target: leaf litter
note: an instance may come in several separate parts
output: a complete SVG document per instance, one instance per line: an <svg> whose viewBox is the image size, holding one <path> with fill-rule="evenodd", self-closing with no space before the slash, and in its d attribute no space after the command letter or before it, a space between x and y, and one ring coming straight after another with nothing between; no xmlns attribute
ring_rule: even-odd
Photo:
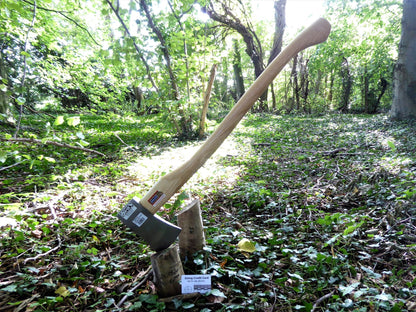
<svg viewBox="0 0 416 312"><path fill-rule="evenodd" d="M215 155L183 188L191 198L199 198L202 206L207 242L205 249L183 263L188 274L212 274L214 291L207 296L166 302L157 297L149 269L151 251L129 230L122 226L115 216L130 196L142 196L157 179L180 164L200 146L201 142L171 148L153 156L137 156L130 150L125 151L119 168L117 160L80 179L22 197L17 208L12 200L2 212L2 217L17 220L3 225L1 236L0 311L67 311L161 311L165 310L212 311L410 311L416 306L416 208L415 204L416 194L416 126L414 122L391 122L384 116L329 115L318 117L283 117L265 114L248 116ZM168 209L178 209L183 202L169 204L162 213L168 219L175 219ZM112 176L115 167L120 172ZM242 241L250 244L239 246Z"/></svg>

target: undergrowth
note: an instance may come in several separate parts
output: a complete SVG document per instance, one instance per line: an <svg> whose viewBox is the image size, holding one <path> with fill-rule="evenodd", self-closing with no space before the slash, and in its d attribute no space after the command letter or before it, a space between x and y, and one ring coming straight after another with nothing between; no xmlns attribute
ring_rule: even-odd
<svg viewBox="0 0 416 312"><path fill-rule="evenodd" d="M113 116L108 117L82 116L80 125L56 124L51 119L49 132L43 127L45 120L32 120L29 126L39 131L33 135L40 139L57 137L73 145L82 140L91 148L106 154L108 158L46 145L20 145L6 142L7 154L0 177L1 185L0 311L231 311L411 311L416 309L416 176L416 124L412 122L393 122L382 116L331 115L319 117L283 117L272 115L250 115L236 129L231 139L239 144L238 152L218 158L216 165L222 176L214 182L208 179L193 180L186 186L192 198L200 198L206 234L206 248L182 263L187 274L212 274L212 292L192 299L176 299L166 302L157 297L151 277L150 264L151 250L116 218L117 213L132 195L142 196L164 172L153 167L139 176L130 174L129 167L149 164L151 159L183 143L177 141L163 126L163 118L142 119ZM168 209L177 208L178 198L161 212L168 220L174 216ZM247 251L236 246L245 238L256 248ZM237 178L219 168L239 167ZM7 136L7 128L1 134Z"/></svg>

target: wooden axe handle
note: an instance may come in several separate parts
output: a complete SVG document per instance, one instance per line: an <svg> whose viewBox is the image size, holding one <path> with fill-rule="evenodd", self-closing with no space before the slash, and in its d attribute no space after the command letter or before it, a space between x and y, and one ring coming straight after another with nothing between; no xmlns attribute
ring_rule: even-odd
<svg viewBox="0 0 416 312"><path fill-rule="evenodd" d="M232 131L247 112L252 107L256 101L265 91L269 85L286 64L300 51L311 46L324 42L329 35L331 27L329 23L326 19L320 18L296 37L272 62L255 81L240 99L214 132L193 156L181 166L170 173L162 177L140 201L143 206L153 214L156 212L180 189L217 149Z"/></svg>

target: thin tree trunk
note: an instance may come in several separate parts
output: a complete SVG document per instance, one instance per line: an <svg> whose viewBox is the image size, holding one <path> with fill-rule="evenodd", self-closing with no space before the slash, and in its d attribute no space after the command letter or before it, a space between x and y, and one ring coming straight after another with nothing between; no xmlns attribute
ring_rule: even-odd
<svg viewBox="0 0 416 312"><path fill-rule="evenodd" d="M186 75L186 79L187 93L188 98L190 98L190 94L189 77L189 70L188 51L186 37L185 35L183 38L183 42L185 58ZM177 15L170 1L168 1L169 6L181 29L185 34L185 28L181 21L181 17Z"/></svg>
<svg viewBox="0 0 416 312"><path fill-rule="evenodd" d="M118 0L117 3L117 8L115 8L110 0L106 0L112 10L123 27L125 31L133 43L133 45L141 60L145 66L148 78L156 92L160 92L152 77L150 67L147 62L143 55L142 51L139 48L135 42L129 31L129 30L119 14L119 10ZM113 32L111 32L111 36L114 36Z"/></svg>
<svg viewBox="0 0 416 312"><path fill-rule="evenodd" d="M233 65L234 77L236 89L236 101L238 101L241 96L245 93L244 82L242 74L241 61L241 54L240 56L238 42L235 38L233 41L234 52Z"/></svg>
<svg viewBox="0 0 416 312"><path fill-rule="evenodd" d="M269 65L277 55L281 52L283 41L283 37L286 24L285 21L285 14L286 0L279 0L274 2L275 29L272 48L270 54L268 61ZM276 109L276 101L273 83L270 85L272 96L272 106L274 112ZM267 98L267 89L266 91L266 100Z"/></svg>
<svg viewBox="0 0 416 312"><path fill-rule="evenodd" d="M297 53L293 59L293 63L291 75L293 80L292 79L293 98L295 102L296 109L299 110L300 108L300 98L299 94L298 75L297 69L298 59L299 57Z"/></svg>
<svg viewBox="0 0 416 312"><path fill-rule="evenodd" d="M150 27L157 37L161 45L160 47L164 58L165 59L166 65L170 79L171 87L172 87L173 97L175 100L179 100L179 93L177 85L177 80L172 68L171 61L171 57L169 52L167 46L166 42L159 28L155 24L152 17L148 6L145 0L140 0L140 6L145 13L147 19L149 27Z"/></svg>
<svg viewBox="0 0 416 312"><path fill-rule="evenodd" d="M340 100L339 110L344 113L348 111L349 107L349 101L352 89L353 80L350 71L348 60L345 57L344 60L341 65L340 76L341 74L342 84L342 92Z"/></svg>
<svg viewBox="0 0 416 312"><path fill-rule="evenodd" d="M3 83L6 81L8 76L6 72L6 68L5 63L3 60L3 54L1 50L0 51L0 77L5 81L0 81L0 114L7 116L11 115L10 114L10 106L9 97L7 93L7 84Z"/></svg>

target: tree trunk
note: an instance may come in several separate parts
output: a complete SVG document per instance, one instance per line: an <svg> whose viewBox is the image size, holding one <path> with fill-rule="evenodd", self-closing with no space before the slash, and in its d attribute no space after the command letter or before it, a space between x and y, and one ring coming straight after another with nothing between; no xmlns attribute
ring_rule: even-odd
<svg viewBox="0 0 416 312"><path fill-rule="evenodd" d="M236 16L232 14L231 10L226 3L220 3L224 11L224 15L217 12L212 2L209 2L203 9L204 12L207 13L210 18L222 24L222 25L232 29L238 32L242 36L244 41L246 45L246 51L252 61L254 68L255 79L262 73L264 69L262 48L260 42L251 26L252 25L245 26ZM263 95L260 99L260 108L262 107L264 99Z"/></svg>
<svg viewBox="0 0 416 312"><path fill-rule="evenodd" d="M268 62L269 65L277 55L281 52L284 32L286 24L285 23L285 12L286 0L279 0L274 2L275 31L274 34L273 45L270 54Z"/></svg>
<svg viewBox="0 0 416 312"><path fill-rule="evenodd" d="M161 31L155 24L152 16L151 16L149 8L145 0L140 0L140 6L145 13L146 17L148 21L148 25L157 37L160 43L160 48L166 63L166 67L169 75L172 92L172 96L174 100L178 102L177 109L179 115L180 133L177 133L181 136L189 136L192 131L192 121L187 118L185 111L180 101L180 97L179 90L177 84L177 78L174 72L171 61L171 56L169 51L168 46Z"/></svg>
<svg viewBox="0 0 416 312"><path fill-rule="evenodd" d="M119 9L118 5L117 8L113 6L113 4L110 0L106 0L112 10L121 24L127 34L132 41L133 45L141 60L145 66L147 75L153 87L156 91L157 93L159 92L158 88L153 79L151 75L151 71L149 65L144 57L142 52L137 45L134 39L131 35L126 25L122 19L119 13ZM110 36L113 40L114 34L114 33L111 29Z"/></svg>
<svg viewBox="0 0 416 312"><path fill-rule="evenodd" d="M339 110L344 113L348 111L349 107L349 101L352 89L353 80L351 75L349 66L348 61L345 57L341 65L341 67L340 74L342 82L342 92L340 100Z"/></svg>
<svg viewBox="0 0 416 312"><path fill-rule="evenodd" d="M291 74L292 81L293 97L296 110L299 110L300 106L299 86L298 81L298 74L297 69L298 59L298 55L297 53L293 59L293 64Z"/></svg>
<svg viewBox="0 0 416 312"><path fill-rule="evenodd" d="M368 96L369 92L369 76L368 71L366 66L364 70L363 81L363 99L365 112L369 112L369 100Z"/></svg>
<svg viewBox="0 0 416 312"><path fill-rule="evenodd" d="M394 71L394 82L393 101L390 113L390 116L394 119L399 119L416 118L416 62L415 64L416 54L416 1L412 0L403 0L403 6L402 27L401 40L399 46L399 56Z"/></svg>
<svg viewBox="0 0 416 312"><path fill-rule="evenodd" d="M233 66L234 75L236 91L236 100L237 102L244 93L245 93L244 82L242 74L241 61L241 56L239 52L239 48L238 43L236 39L234 39L233 42L234 51Z"/></svg>
<svg viewBox="0 0 416 312"><path fill-rule="evenodd" d="M140 87L136 86L133 86L133 90L134 96L137 102L137 109L139 113L141 106L143 99L143 93Z"/></svg>
<svg viewBox="0 0 416 312"><path fill-rule="evenodd" d="M3 55L0 49L0 114L2 114L8 116L10 115L10 107L9 98L7 92L7 77L6 68L3 59Z"/></svg>
<svg viewBox="0 0 416 312"><path fill-rule="evenodd" d="M177 84L177 80L171 65L171 57L169 52L164 38L159 28L155 24L152 17L148 6L145 0L140 0L140 6L145 13L149 26L157 37L161 45L160 46L163 56L165 60L169 76L173 94L173 98L176 100L180 99Z"/></svg>
<svg viewBox="0 0 416 312"><path fill-rule="evenodd" d="M286 24L285 23L285 12L286 0L279 0L274 2L275 29L272 48L270 54L268 61L269 65L277 55L281 52L283 41L283 37ZM271 85L272 100L272 104L273 110L276 110L276 102L275 95L273 87L273 82ZM267 89L265 95L267 101Z"/></svg>

